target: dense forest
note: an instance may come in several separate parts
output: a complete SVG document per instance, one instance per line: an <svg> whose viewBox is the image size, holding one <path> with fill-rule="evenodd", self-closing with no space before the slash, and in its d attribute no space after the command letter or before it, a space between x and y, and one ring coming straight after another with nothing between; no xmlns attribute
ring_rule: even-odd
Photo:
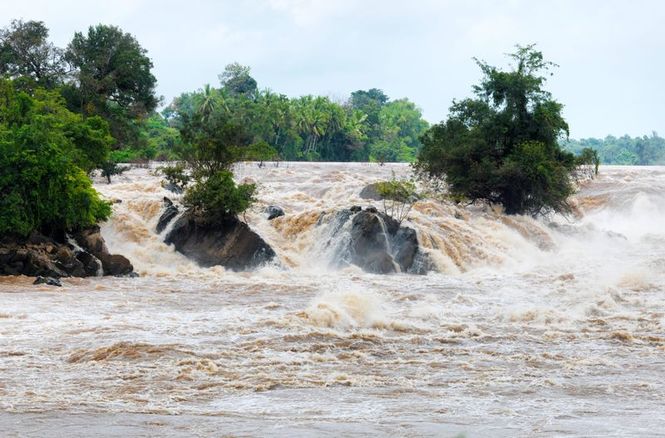
<svg viewBox="0 0 665 438"><path fill-rule="evenodd" d="M626 135L620 137L608 136L603 139L591 138L576 140L571 140L563 142L562 146L566 149L577 154L585 148L591 148L597 151L600 159L601 163L612 165L665 165L665 139L653 132L651 136L633 137Z"/></svg>

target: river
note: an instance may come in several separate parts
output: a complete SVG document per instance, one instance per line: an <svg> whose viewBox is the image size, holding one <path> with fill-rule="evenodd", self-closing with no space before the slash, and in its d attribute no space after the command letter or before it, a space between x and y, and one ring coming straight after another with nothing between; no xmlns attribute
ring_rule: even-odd
<svg viewBox="0 0 665 438"><path fill-rule="evenodd" d="M33 286L30 277L0 277L0 428L2 436L425 436L461 437L665 436L665 167L601 167L599 178L584 184L573 200L575 214L544 219L505 216L495 209L423 200L414 207L406 224L413 227L439 271L423 275L372 275L353 267L335 269L324 245L326 229L315 224L322 211L368 204L357 195L368 182L409 174L407 165L285 163L275 166L238 165L236 177L259 184L259 203L244 218L277 251L279 262L250 273L227 272L222 268L201 269L164 244L154 230L166 192L152 169L131 169L109 185L98 179L95 186L107 198L116 200L113 218L101 228L110 250L128 256L141 278L63 279L63 287ZM288 215L268 222L261 211L268 203L282 206Z"/></svg>

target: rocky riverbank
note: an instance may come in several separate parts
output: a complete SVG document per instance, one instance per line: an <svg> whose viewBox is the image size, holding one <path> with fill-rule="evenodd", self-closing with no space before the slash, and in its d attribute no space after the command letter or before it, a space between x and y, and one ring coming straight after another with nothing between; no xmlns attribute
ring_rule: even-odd
<svg viewBox="0 0 665 438"><path fill-rule="evenodd" d="M66 277L82 277L110 275L114 276L133 275L133 267L131 263L126 257L116 254L110 254L98 227L94 226L57 239L34 232L27 238L11 237L4 237L0 242L0 275L19 275L51 277L55 278Z"/></svg>

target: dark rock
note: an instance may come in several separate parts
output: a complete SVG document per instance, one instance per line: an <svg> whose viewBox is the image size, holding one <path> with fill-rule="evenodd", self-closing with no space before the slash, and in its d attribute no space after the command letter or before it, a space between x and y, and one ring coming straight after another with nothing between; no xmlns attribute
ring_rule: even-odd
<svg viewBox="0 0 665 438"><path fill-rule="evenodd" d="M373 207L374 206L370 206L366 208L365 211L369 213L374 213L374 214L378 213L378 212L377 208Z"/></svg>
<svg viewBox="0 0 665 438"><path fill-rule="evenodd" d="M392 243L392 247L394 251L393 257L396 263L400 266L402 271L405 272L413 266L419 247L416 230L408 227L400 227L393 236Z"/></svg>
<svg viewBox="0 0 665 438"><path fill-rule="evenodd" d="M108 250L101 234L99 226L93 226L79 231L72 236L78 244L85 250L100 258L99 255L104 253L108 254Z"/></svg>
<svg viewBox="0 0 665 438"><path fill-rule="evenodd" d="M265 210L266 215L267 213L267 220L271 220L275 218L280 217L285 215L284 211L282 208L278 206L270 205Z"/></svg>
<svg viewBox="0 0 665 438"><path fill-rule="evenodd" d="M110 254L98 226L94 226L77 232L73 237L78 244L84 251L88 252L95 257L101 262L104 275L114 275L112 276L126 275L133 272L133 267L130 261L125 257L121 255L114 255Z"/></svg>
<svg viewBox="0 0 665 438"><path fill-rule="evenodd" d="M373 183L366 186L360 191L359 196L364 199L377 200L382 200L383 198L378 192L377 188L379 183Z"/></svg>
<svg viewBox="0 0 665 438"><path fill-rule="evenodd" d="M172 183L168 183L164 185L164 187L165 189L172 192L176 194L181 194L183 193L183 189L179 186Z"/></svg>
<svg viewBox="0 0 665 438"><path fill-rule="evenodd" d="M389 235L381 217L370 212L365 211L355 215L352 221L350 247L351 263L361 267L368 272L383 274L397 272L398 269L390 253L390 248Z"/></svg>
<svg viewBox="0 0 665 438"><path fill-rule="evenodd" d="M62 284L59 279L51 277L38 276L33 283L35 285L44 284L52 286L62 287Z"/></svg>
<svg viewBox="0 0 665 438"><path fill-rule="evenodd" d="M354 213L356 213L362 211L362 207L360 206L355 205L351 207L350 206L349 210Z"/></svg>
<svg viewBox="0 0 665 438"><path fill-rule="evenodd" d="M23 250L16 253L18 258L13 261L20 261L22 264L21 274L31 276L63 277L70 276L63 267L57 265L54 261L50 259L45 250Z"/></svg>
<svg viewBox="0 0 665 438"><path fill-rule="evenodd" d="M427 255L420 250L416 231L409 227L405 227L388 215L368 209L355 213L349 209L335 212L332 217L324 215L319 221L319 226L326 222L330 228L328 232L329 238L324 247L334 247L334 256L336 263L343 265L348 263L356 265L368 272L383 274L402 272L424 274L433 267ZM345 225L351 220L350 226ZM343 233L349 233L346 238Z"/></svg>
<svg viewBox="0 0 665 438"><path fill-rule="evenodd" d="M133 271L133 266L129 260L125 257L121 255L115 254L100 254L99 258L101 262L103 267L104 275L121 276L125 276L130 275Z"/></svg>
<svg viewBox="0 0 665 438"><path fill-rule="evenodd" d="M179 214L179 210L169 198L165 197L163 201L165 207L164 211L160 217L156 227L156 230L158 234L162 232L173 219Z"/></svg>
<svg viewBox="0 0 665 438"><path fill-rule="evenodd" d="M76 255L76 259L83 265L84 275L80 276L96 276L102 274L103 276L103 269L101 261L99 259L88 252L84 251L79 251Z"/></svg>
<svg viewBox="0 0 665 438"><path fill-rule="evenodd" d="M190 212L186 212L175 223L165 239L165 243L174 245L176 250L205 267L220 265L232 270L237 271L252 269L272 260L275 256L273 249L257 234L250 229L248 225L234 217L228 217L222 220L212 223L197 217Z"/></svg>

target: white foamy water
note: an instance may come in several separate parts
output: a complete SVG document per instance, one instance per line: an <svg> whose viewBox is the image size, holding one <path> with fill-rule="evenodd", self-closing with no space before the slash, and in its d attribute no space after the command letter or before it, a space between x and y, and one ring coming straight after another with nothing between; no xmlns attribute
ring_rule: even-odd
<svg viewBox="0 0 665 438"><path fill-rule="evenodd" d="M403 274L384 276L368 274L355 267L333 269L326 225L315 226L322 213L368 203L357 195L368 182L409 174L405 165L283 163L278 167L237 166L237 178L258 182L260 202L245 218L277 251L279 262L251 273L232 273L220 268L201 269L163 243L154 230L164 196L174 198L147 169L135 169L117 178L111 186L100 181L95 185L104 196L118 201L113 219L101 228L110 250L128 256L142 278L63 279L63 289L32 285L26 277L0 277L0 428L3 436L435 436L664 436L665 412L665 167L603 167L598 179L585 185L575 199L577 214L568 218L507 217L491 209L451 205L432 200L417 203L408 219L439 271L423 276ZM261 210L270 203L283 207L287 216L267 222Z"/></svg>

